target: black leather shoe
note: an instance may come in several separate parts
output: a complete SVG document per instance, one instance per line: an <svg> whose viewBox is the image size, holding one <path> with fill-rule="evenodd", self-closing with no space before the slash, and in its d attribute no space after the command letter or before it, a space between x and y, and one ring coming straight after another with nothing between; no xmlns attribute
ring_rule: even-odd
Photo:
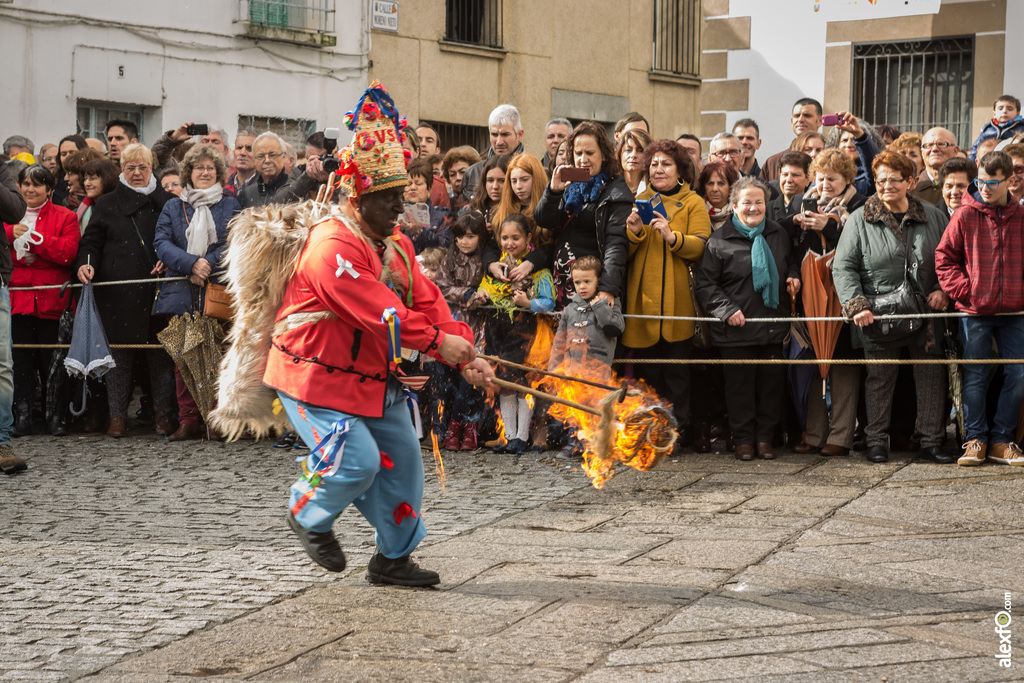
<svg viewBox="0 0 1024 683"><path fill-rule="evenodd" d="M334 572L342 572L346 566L346 558L332 531L324 532L316 532L308 530L301 526L289 510L287 520L289 526L299 538L306 552L312 560L329 571Z"/></svg>
<svg viewBox="0 0 1024 683"><path fill-rule="evenodd" d="M61 417L59 416L55 416L48 422L48 432L54 436L67 436L67 429Z"/></svg>
<svg viewBox="0 0 1024 683"><path fill-rule="evenodd" d="M26 400L20 400L14 406L14 420L11 434L15 437L19 437L32 435L32 416L31 403Z"/></svg>
<svg viewBox="0 0 1024 683"><path fill-rule="evenodd" d="M440 583L439 575L435 572L420 568L408 555L394 559L384 557L378 550L371 558L368 564L366 578L368 582L379 585L386 584L420 587L434 586Z"/></svg>
<svg viewBox="0 0 1024 683"><path fill-rule="evenodd" d="M921 455L929 459L938 464L950 464L956 461L958 457L946 453L941 446L934 446L932 447L922 447L921 451Z"/></svg>
<svg viewBox="0 0 1024 683"><path fill-rule="evenodd" d="M888 450L883 446L873 446L869 447L865 456L868 461L875 463L883 463L888 461Z"/></svg>

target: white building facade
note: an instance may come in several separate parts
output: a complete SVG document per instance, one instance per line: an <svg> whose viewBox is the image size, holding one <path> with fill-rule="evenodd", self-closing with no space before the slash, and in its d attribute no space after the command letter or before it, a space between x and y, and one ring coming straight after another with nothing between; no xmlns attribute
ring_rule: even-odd
<svg viewBox="0 0 1024 683"><path fill-rule="evenodd" d="M369 46L369 5L363 0L181 0L171 3L107 0L82 3L68 0L0 0L0 63L6 65L0 83L0 136L27 135L38 147L72 133L101 138L106 119L127 118L139 123L141 141L151 145L162 133L190 120L226 130L231 141L239 129L275 130L303 151L306 135L329 126L342 127L343 117L366 87Z"/></svg>
<svg viewBox="0 0 1024 683"><path fill-rule="evenodd" d="M1016 65L1017 51L1006 48L1024 29L1024 3L1019 0L745 0L704 0L706 34L715 31L727 32L734 40L727 47L710 40L703 51L706 63L722 65L718 72L705 74L704 90L724 93L723 98L704 97L702 109L703 137L708 138L748 116L759 122L763 144L760 159L788 147L793 137L789 119L792 103L804 96L822 101L826 112L850 111L874 124L888 123L904 131L924 132L929 126L942 125L954 131L962 148L969 145L992 115L992 101L1005 92L1024 98L1024 72Z"/></svg>

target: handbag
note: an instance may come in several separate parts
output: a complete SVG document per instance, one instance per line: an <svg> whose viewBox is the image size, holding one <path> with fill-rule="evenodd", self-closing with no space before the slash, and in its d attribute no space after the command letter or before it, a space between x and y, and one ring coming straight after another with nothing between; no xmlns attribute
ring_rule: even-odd
<svg viewBox="0 0 1024 683"><path fill-rule="evenodd" d="M706 321L694 321L695 328L692 342L695 349L706 350L712 348L712 344L710 330L710 324ZM689 281L689 290L695 313L693 317L704 318L705 314L697 298L695 289L696 273L697 264L691 261L687 260L686 265L688 271Z"/></svg>
<svg viewBox="0 0 1024 683"><path fill-rule="evenodd" d="M205 287L204 296L203 314L210 317L224 321L231 321L234 316L234 298L227 290L226 286L212 282L208 282Z"/></svg>
<svg viewBox="0 0 1024 683"><path fill-rule="evenodd" d="M904 282L894 290L886 294L866 296L874 315L911 314L925 314L928 310L927 303L922 294L918 291L910 277L910 258L912 251L910 237L908 233L906 247L907 259L905 265ZM870 325L861 328L866 337L877 344L890 345L899 343L918 335L924 328L927 321L923 318L902 318L891 320L877 320Z"/></svg>

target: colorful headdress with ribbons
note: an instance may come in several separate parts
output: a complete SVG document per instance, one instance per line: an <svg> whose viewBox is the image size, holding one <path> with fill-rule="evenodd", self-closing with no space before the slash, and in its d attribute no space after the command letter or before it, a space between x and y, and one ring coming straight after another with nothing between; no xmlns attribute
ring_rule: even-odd
<svg viewBox="0 0 1024 683"><path fill-rule="evenodd" d="M412 154L403 147L407 125L405 117L400 117L391 97L378 80L374 80L359 100L354 110L345 114L345 125L355 133L352 143L341 151L339 173L342 184L353 196L406 185L408 181L406 169Z"/></svg>

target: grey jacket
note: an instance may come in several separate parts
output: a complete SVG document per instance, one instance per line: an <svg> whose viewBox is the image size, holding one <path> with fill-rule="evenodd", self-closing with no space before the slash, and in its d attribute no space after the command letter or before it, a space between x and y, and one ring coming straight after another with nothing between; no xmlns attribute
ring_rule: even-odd
<svg viewBox="0 0 1024 683"><path fill-rule="evenodd" d="M578 294L574 294L562 314L552 347L548 367L554 371L567 357L570 363L581 361L585 357L591 357L609 366L614 355L617 337L621 336L624 329L624 318L618 301L610 307L604 299L596 299L592 302L585 301Z"/></svg>

